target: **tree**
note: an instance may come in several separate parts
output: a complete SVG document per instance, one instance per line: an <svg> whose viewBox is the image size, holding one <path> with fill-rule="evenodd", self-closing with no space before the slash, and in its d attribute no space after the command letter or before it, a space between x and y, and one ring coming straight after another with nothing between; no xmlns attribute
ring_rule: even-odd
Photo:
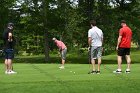
<svg viewBox="0 0 140 93"><path fill-rule="evenodd" d="M109 50L111 49L111 50L115 49L117 37L118 37L118 32L119 28L120 20L125 19L128 23L128 25L132 28L133 32L133 41L136 43L140 44L139 36L139 24L140 20L139 19L140 1L138 0L76 0L79 2L75 4L75 0L7 0L1 2L1 6L0 7L1 11L0 12L3 15L0 15L0 28L2 32L6 24L9 20L11 20L15 23L16 27L14 33L18 37L17 42L18 40L18 46L17 48L21 50L33 53L39 53L38 51L43 51L41 52L40 53L44 52L43 50L45 50L45 59L47 62L49 59L49 52L50 48L51 50L55 47L52 42L50 38L55 37L64 41L67 45L69 49L69 50L75 48L75 44L76 45L80 48L81 47L86 47L88 46L87 41L87 34L89 27L90 29L89 21L94 18L97 22L97 26L103 30L104 36L104 47ZM44 36L44 40L43 42L43 38Z"/></svg>
<svg viewBox="0 0 140 93"><path fill-rule="evenodd" d="M43 13L44 17L43 15L44 20L43 24L44 22L44 33L45 47L45 61L48 62L49 60L49 46L48 37L49 33L48 35L47 22L47 8L46 10L47 6L46 8L47 4L47 1L45 0L43 0L42 4L43 2Z"/></svg>

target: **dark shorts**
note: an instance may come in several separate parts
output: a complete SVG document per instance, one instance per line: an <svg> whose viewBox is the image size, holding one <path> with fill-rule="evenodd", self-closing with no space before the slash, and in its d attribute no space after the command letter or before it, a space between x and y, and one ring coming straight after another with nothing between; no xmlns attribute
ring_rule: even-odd
<svg viewBox="0 0 140 93"><path fill-rule="evenodd" d="M121 56L130 55L130 48L119 48L118 51L118 56Z"/></svg>
<svg viewBox="0 0 140 93"><path fill-rule="evenodd" d="M12 49L5 49L4 51L5 59L13 59L14 57L14 50Z"/></svg>

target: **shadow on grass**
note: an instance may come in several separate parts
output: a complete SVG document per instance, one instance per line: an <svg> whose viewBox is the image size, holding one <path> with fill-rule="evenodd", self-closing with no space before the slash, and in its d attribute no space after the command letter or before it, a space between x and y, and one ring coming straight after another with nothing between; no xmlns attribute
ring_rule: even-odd
<svg viewBox="0 0 140 93"><path fill-rule="evenodd" d="M21 58L23 57L19 57L14 59L14 63L31 63L42 64L40 63L45 64L43 63L56 64L54 63L58 64L59 62L59 65L61 61L60 57L51 57L49 61L47 62L46 62L44 57L27 57ZM66 63L69 64L89 64L89 60L88 57L69 57L66 59ZM116 58L103 58L102 60L102 64L117 64L117 62ZM139 60L135 60L131 63L133 64L136 63L140 63L140 62L137 61ZM0 63L4 63L4 59L0 59ZM122 64L126 64L126 62L127 61L123 60Z"/></svg>
<svg viewBox="0 0 140 93"><path fill-rule="evenodd" d="M78 64L89 64L90 63L88 58L84 57L86 58L80 57L82 58L69 58L67 59L67 63ZM102 59L102 64L117 64L117 59ZM121 60L123 61L122 64L126 64L127 63L125 59ZM140 63L140 62L136 61L133 61L132 64L136 63ZM97 64L97 59L96 62Z"/></svg>

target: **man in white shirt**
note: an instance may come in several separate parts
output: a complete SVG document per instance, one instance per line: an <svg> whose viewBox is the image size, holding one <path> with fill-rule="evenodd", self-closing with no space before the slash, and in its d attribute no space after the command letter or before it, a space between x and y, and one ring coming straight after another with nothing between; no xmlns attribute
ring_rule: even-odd
<svg viewBox="0 0 140 93"><path fill-rule="evenodd" d="M89 29L88 34L88 42L90 51L92 67L92 71L88 73L91 74L100 74L100 67L101 63L102 49L103 38L103 34L102 30L97 27L96 25L96 21L94 20L92 20L90 21L91 29ZM97 58L98 60L98 68L96 72L95 62Z"/></svg>

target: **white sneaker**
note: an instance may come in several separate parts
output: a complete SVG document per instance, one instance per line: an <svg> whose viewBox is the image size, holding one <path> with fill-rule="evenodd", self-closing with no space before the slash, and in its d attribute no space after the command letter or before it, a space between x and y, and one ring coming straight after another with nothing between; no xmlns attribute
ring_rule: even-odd
<svg viewBox="0 0 140 93"><path fill-rule="evenodd" d="M11 70L11 71L8 72L8 74L16 74L17 72Z"/></svg>
<svg viewBox="0 0 140 93"><path fill-rule="evenodd" d="M8 71L6 69L5 74L8 74Z"/></svg>
<svg viewBox="0 0 140 93"><path fill-rule="evenodd" d="M63 66L58 67L61 69L62 69L66 68Z"/></svg>
<svg viewBox="0 0 140 93"><path fill-rule="evenodd" d="M121 71L115 70L117 71L113 71L113 73L118 73L119 74L123 72Z"/></svg>
<svg viewBox="0 0 140 93"><path fill-rule="evenodd" d="M125 73L130 73L130 70L126 70Z"/></svg>

